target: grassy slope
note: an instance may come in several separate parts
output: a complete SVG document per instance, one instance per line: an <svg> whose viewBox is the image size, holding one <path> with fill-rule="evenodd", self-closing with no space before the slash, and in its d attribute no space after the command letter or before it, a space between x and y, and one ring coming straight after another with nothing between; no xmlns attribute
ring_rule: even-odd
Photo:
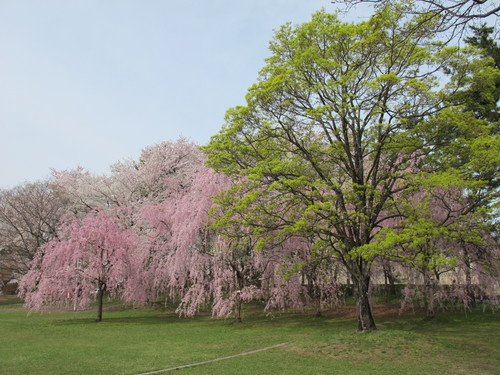
<svg viewBox="0 0 500 375"><path fill-rule="evenodd" d="M379 331L366 334L355 333L355 321L348 315L335 314L324 319L288 313L279 314L272 319L259 312L248 313L243 324L201 317L193 319L179 319L174 315L152 310L129 310L105 312L103 323L94 323L94 312L38 314L29 315L10 306L0 306L0 374L133 374L216 358L286 342L287 346L255 354L177 371L186 374L325 374L329 373L350 374L496 374L500 366L500 314L475 312L466 316L458 312L447 312L431 322L423 321L419 315L408 315L400 317L392 312L378 313Z"/></svg>

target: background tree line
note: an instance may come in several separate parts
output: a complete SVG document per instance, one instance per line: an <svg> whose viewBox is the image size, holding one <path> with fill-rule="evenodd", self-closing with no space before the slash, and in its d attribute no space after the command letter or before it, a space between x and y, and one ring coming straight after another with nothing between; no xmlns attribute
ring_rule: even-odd
<svg viewBox="0 0 500 375"><path fill-rule="evenodd" d="M193 315L203 308L210 308L215 316L233 316L240 321L243 302L263 301L266 309L315 307L316 313L341 303L347 289L354 291L360 331L375 329L370 296L382 279L389 285L404 282L403 308L422 303L431 318L440 306L451 303L469 308L480 298L494 298L499 279L497 229L499 145L498 136L498 108L499 90L498 47L488 26L474 27L463 49L452 45L440 38L444 19L419 12L405 4L392 4L380 8L367 22L345 23L336 15L318 11L307 24L281 26L270 45L271 55L247 95L247 105L229 109L223 129L201 148L185 140L166 142L144 149L139 159L115 163L109 176L93 176L82 169L55 171L49 183L28 184L0 193L1 266L23 276L19 291L31 309L56 304L81 307L96 299L100 302L98 320L102 320L102 298L107 292L133 304L148 304L163 299L176 302L179 315Z"/></svg>

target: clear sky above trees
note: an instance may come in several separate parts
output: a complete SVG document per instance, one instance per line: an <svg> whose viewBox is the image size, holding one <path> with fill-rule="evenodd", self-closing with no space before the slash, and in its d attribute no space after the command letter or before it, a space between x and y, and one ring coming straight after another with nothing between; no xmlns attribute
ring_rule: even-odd
<svg viewBox="0 0 500 375"><path fill-rule="evenodd" d="M185 136L202 145L221 127L226 109L241 103L248 88L254 81L265 57L269 55L267 48L273 30L288 21L299 23L308 20L313 12L323 7L330 11L336 7L327 0L280 0L152 1L76 1L50 0L41 2L1 0L0 6L0 112L2 175L0 189L47 177L52 167L59 170L82 166L98 173L106 172L109 165L120 159L137 156L144 146ZM361 15L358 11L352 18L358 22Z"/></svg>

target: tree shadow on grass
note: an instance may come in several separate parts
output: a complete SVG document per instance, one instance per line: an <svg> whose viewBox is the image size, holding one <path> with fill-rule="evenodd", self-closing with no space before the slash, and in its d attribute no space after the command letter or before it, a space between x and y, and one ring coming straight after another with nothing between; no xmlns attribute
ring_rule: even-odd
<svg viewBox="0 0 500 375"><path fill-rule="evenodd" d="M21 305L22 305L23 301L19 298L17 296L5 295L0 295L0 306Z"/></svg>
<svg viewBox="0 0 500 375"><path fill-rule="evenodd" d="M96 324L106 326L104 325L126 324L149 325L156 325L168 323L173 322L179 323L179 318L176 316L167 316L163 315L151 316L134 316L106 317L104 314L103 321L97 322L93 316L80 317L76 318L62 319L54 320L53 324L62 326L65 325L91 325L89 324L95 325Z"/></svg>

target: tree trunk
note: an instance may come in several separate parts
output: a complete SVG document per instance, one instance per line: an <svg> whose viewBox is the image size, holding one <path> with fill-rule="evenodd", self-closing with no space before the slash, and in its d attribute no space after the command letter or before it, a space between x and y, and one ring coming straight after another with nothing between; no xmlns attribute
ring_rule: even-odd
<svg viewBox="0 0 500 375"><path fill-rule="evenodd" d="M389 288L389 282L388 269L387 271L386 266L385 263L383 267L384 279L384 291L385 299L386 303L389 303L391 294Z"/></svg>
<svg viewBox="0 0 500 375"><path fill-rule="evenodd" d="M370 276L363 276L356 280L357 284L355 287L356 294L355 292L357 313L358 317L358 331L363 332L377 329L374 321L371 309L368 292L369 290Z"/></svg>
<svg viewBox="0 0 500 375"><path fill-rule="evenodd" d="M395 278L393 270L391 265L388 261L387 263L385 263L383 267L384 269L384 273L387 297L391 296L395 296L397 293L395 285Z"/></svg>
<svg viewBox="0 0 500 375"><path fill-rule="evenodd" d="M470 263L467 259L465 262L466 267L465 272L466 293L468 298L469 306L471 307L475 307L476 303L476 298L474 290L474 287L472 283L471 268Z"/></svg>
<svg viewBox="0 0 500 375"><path fill-rule="evenodd" d="M241 314L242 306L242 302L241 298L240 291L237 291L235 295L235 322L240 323L242 322Z"/></svg>
<svg viewBox="0 0 500 375"><path fill-rule="evenodd" d="M106 289L105 285L100 281L99 280L98 287L97 295L98 311L96 321L98 322L102 321L103 305L103 299L104 293Z"/></svg>
<svg viewBox="0 0 500 375"><path fill-rule="evenodd" d="M352 287L351 276L348 274L346 277L346 296L353 296L354 294L354 288Z"/></svg>
<svg viewBox="0 0 500 375"><path fill-rule="evenodd" d="M424 270L424 294L423 292L424 300L424 305L426 312L426 319L434 319L436 311L435 310L434 286L434 284L430 277L428 272Z"/></svg>
<svg viewBox="0 0 500 375"><path fill-rule="evenodd" d="M315 299L316 299L316 312L315 316L318 317L322 317L323 313L322 315L321 303L321 299L318 295Z"/></svg>
<svg viewBox="0 0 500 375"><path fill-rule="evenodd" d="M315 280L313 286L311 295L313 296L315 302L316 308L316 312L315 316L318 317L322 317L321 297L321 292L320 288L316 283L317 280Z"/></svg>
<svg viewBox="0 0 500 375"><path fill-rule="evenodd" d="M321 292L320 288L318 284L318 280L311 275L308 275L308 288L309 294L312 298L314 302L316 308L316 312L315 316L318 317L322 317L321 298Z"/></svg>

